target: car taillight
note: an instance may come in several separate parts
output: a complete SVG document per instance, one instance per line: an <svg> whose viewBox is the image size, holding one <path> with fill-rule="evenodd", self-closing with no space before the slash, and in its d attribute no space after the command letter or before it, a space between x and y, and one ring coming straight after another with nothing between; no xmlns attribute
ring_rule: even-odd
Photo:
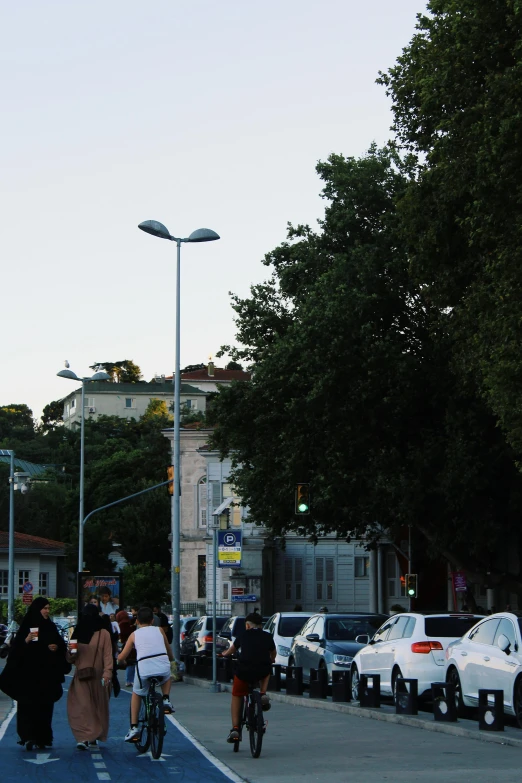
<svg viewBox="0 0 522 783"><path fill-rule="evenodd" d="M181 632L181 641L183 641L186 635L186 633L185 632Z"/></svg>
<svg viewBox="0 0 522 783"><path fill-rule="evenodd" d="M213 640L213 636L212 634L208 634L203 637L203 641L206 642L212 642Z"/></svg>
<svg viewBox="0 0 522 783"><path fill-rule="evenodd" d="M411 648L412 652L417 653L425 654L429 654L433 650L444 650L443 645L438 641L422 641L411 644Z"/></svg>

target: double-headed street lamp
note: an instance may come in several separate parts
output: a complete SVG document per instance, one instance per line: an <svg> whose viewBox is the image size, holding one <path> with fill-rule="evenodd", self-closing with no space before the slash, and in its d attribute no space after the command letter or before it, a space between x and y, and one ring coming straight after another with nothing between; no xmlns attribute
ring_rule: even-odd
<svg viewBox="0 0 522 783"><path fill-rule="evenodd" d="M171 573L171 593L173 620L173 651L175 658L179 661L180 643L180 251L181 243L196 243L214 241L220 238L218 234L210 229L202 228L193 232L186 238L172 236L166 227L162 223L152 220L147 220L138 225L141 230L154 236L176 242L177 248L176 289L176 309L174 395L174 427L173 450L174 481L172 507L172 550Z"/></svg>
<svg viewBox="0 0 522 783"><path fill-rule="evenodd" d="M82 384L81 407L81 427L80 450L80 489L79 512L79 529L78 552L78 572L83 572L84 550L84 461L85 429L85 383L91 381L107 381L111 379L107 373L102 371L96 372L93 376L80 378L71 369L66 369L57 373L58 377L69 379Z"/></svg>

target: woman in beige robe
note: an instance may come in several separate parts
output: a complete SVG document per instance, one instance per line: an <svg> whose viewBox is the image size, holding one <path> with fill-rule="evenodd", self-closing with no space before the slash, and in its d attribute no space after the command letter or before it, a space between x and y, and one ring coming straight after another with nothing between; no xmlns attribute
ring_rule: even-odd
<svg viewBox="0 0 522 783"><path fill-rule="evenodd" d="M89 745L97 745L97 740L106 741L109 725L109 699L113 666L112 643L109 633L101 627L101 621L95 606L87 605L84 609L71 639L77 641L77 653L68 652L68 660L76 665L74 677L68 692L67 708L70 727L77 742L77 749L86 750ZM94 666L95 676L88 680L79 680L78 670Z"/></svg>

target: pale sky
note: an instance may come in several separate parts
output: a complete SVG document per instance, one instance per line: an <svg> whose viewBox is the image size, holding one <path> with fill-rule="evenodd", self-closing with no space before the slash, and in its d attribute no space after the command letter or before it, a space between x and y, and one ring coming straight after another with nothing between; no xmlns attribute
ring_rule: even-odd
<svg viewBox="0 0 522 783"><path fill-rule="evenodd" d="M38 418L44 405L73 391L74 383L55 377L66 358L77 375L87 375L94 361L135 360L149 381L155 373L170 375L174 367L175 245L142 233L136 226L145 219L161 220L174 235L186 236L199 226L219 232L220 242L181 246L181 366L208 360L224 344L234 342L235 329L228 291L247 296L250 286L269 277L261 258L286 238L286 222L315 224L324 211L315 164L333 152L349 156L362 156L374 140L380 145L390 137L390 102L375 81L378 71L391 67L414 32L416 13L425 10L425 0L220 0L148 0L90 0L3 0L0 4L1 183L0 188L2 296L0 405L25 402Z"/></svg>

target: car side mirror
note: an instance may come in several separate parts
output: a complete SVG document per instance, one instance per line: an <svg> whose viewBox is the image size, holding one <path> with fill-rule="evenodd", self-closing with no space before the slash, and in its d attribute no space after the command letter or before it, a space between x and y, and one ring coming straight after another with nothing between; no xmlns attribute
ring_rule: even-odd
<svg viewBox="0 0 522 783"><path fill-rule="evenodd" d="M357 636L356 635L355 642L362 644L367 645L370 643L370 639L368 634L361 634Z"/></svg>
<svg viewBox="0 0 522 783"><path fill-rule="evenodd" d="M508 638L504 634L500 634L498 638L497 643L498 647L505 653L509 655L510 651L511 644Z"/></svg>
<svg viewBox="0 0 522 783"><path fill-rule="evenodd" d="M313 633L312 634L308 634L306 637L307 640L313 642L318 642L320 641L320 637L319 634Z"/></svg>

